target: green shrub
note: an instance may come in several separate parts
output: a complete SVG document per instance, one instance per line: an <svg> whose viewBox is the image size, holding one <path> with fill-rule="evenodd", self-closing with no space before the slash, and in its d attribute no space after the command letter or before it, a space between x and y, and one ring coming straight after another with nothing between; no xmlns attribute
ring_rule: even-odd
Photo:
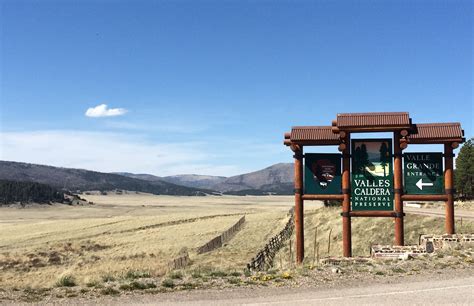
<svg viewBox="0 0 474 306"><path fill-rule="evenodd" d="M132 282L128 284L123 284L119 286L119 289L124 290L130 291L135 290L143 290L147 289L156 288L156 285L153 283L146 283L135 281Z"/></svg>
<svg viewBox="0 0 474 306"><path fill-rule="evenodd" d="M196 285L193 283L186 283L188 282L181 284L181 287L186 290L187 288L187 290L196 288Z"/></svg>
<svg viewBox="0 0 474 306"><path fill-rule="evenodd" d="M107 288L103 288L100 292L102 293L100 294L107 295L118 295L119 293L119 291L112 287L105 287Z"/></svg>
<svg viewBox="0 0 474 306"><path fill-rule="evenodd" d="M210 276L215 277L223 277L227 276L227 273L223 271L217 270L212 271L210 272Z"/></svg>
<svg viewBox="0 0 474 306"><path fill-rule="evenodd" d="M132 290L142 290L147 289L147 288L146 284L141 282L135 281L134 281L130 283L130 286Z"/></svg>
<svg viewBox="0 0 474 306"><path fill-rule="evenodd" d="M169 288L173 288L175 285L173 280L171 279L166 279L162 281L161 285L164 287Z"/></svg>
<svg viewBox="0 0 474 306"><path fill-rule="evenodd" d="M152 289L157 287L155 283L146 283L147 290L148 289Z"/></svg>
<svg viewBox="0 0 474 306"><path fill-rule="evenodd" d="M125 290L129 291L133 289L131 288L130 284L121 284L119 287L120 290Z"/></svg>
<svg viewBox="0 0 474 306"><path fill-rule="evenodd" d="M403 273L407 272L403 269L399 267L395 267L391 269L393 270L392 271L396 273Z"/></svg>
<svg viewBox="0 0 474 306"><path fill-rule="evenodd" d="M77 285L75 278L71 275L65 275L61 277L60 277L58 281L56 283L56 287L73 287Z"/></svg>
<svg viewBox="0 0 474 306"><path fill-rule="evenodd" d="M229 274L231 276L238 277L242 275L243 274L237 271L234 271Z"/></svg>
<svg viewBox="0 0 474 306"><path fill-rule="evenodd" d="M107 274L102 276L102 281L105 282L112 282L116 280L115 277L110 274Z"/></svg>
<svg viewBox="0 0 474 306"><path fill-rule="evenodd" d="M93 287L98 288L102 288L104 287L100 282L96 280L93 280L86 283L87 288L88 287L91 288Z"/></svg>
<svg viewBox="0 0 474 306"><path fill-rule="evenodd" d="M169 277L172 279L182 279L183 277L183 276L182 272L178 271L176 271L171 273L170 273Z"/></svg>
<svg viewBox="0 0 474 306"><path fill-rule="evenodd" d="M130 270L126 272L125 278L130 279L146 278L150 277L150 273L146 271Z"/></svg>

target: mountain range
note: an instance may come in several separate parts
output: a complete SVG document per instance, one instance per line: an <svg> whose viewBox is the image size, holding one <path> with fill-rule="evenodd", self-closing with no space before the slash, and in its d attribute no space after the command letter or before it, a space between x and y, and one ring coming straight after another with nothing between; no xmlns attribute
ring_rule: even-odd
<svg viewBox="0 0 474 306"><path fill-rule="evenodd" d="M74 191L98 190L105 191L117 189L168 195L202 195L217 192L227 194L243 195L284 194L291 194L293 190L293 175L292 164L282 163L273 165L258 171L230 177L214 176L190 174L160 177L149 174L136 174L124 172L112 173L105 173L81 169L66 168L9 161L0 161L0 179L43 183L57 188Z"/></svg>
<svg viewBox="0 0 474 306"><path fill-rule="evenodd" d="M148 174L136 174L123 172L118 174L130 177L151 181L158 181L158 180L189 187L213 190L223 193L230 194L266 194L270 193L281 194L293 194L293 165L289 163L279 163L269 167L253 172L229 177L189 174L170 176L159 177Z"/></svg>
<svg viewBox="0 0 474 306"><path fill-rule="evenodd" d="M117 174L99 172L80 169L65 168L26 163L5 161L0 161L0 179L25 182L35 182L45 184L60 189L74 191L96 190L105 191L118 189L150 193L154 194L177 195L202 195L212 192L208 190L205 190L173 184L162 180L152 181L137 179Z"/></svg>

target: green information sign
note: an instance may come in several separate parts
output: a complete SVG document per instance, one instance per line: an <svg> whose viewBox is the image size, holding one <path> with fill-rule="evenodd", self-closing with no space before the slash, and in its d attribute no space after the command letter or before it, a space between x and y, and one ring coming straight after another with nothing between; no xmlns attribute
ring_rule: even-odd
<svg viewBox="0 0 474 306"><path fill-rule="evenodd" d="M404 153L404 185L406 194L444 194L443 173L443 153Z"/></svg>
<svg viewBox="0 0 474 306"><path fill-rule="evenodd" d="M341 154L331 154L309 153L305 153L305 160L304 183L304 194L341 194Z"/></svg>
<svg viewBox="0 0 474 306"><path fill-rule="evenodd" d="M352 210L393 210L393 180L392 143L392 139L354 139L352 142L352 169L351 192L351 200Z"/></svg>

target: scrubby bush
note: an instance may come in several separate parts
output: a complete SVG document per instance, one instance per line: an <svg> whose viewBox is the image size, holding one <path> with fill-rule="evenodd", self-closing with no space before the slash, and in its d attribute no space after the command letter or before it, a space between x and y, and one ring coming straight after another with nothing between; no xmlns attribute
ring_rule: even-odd
<svg viewBox="0 0 474 306"><path fill-rule="evenodd" d="M166 279L162 281L161 285L164 287L169 288L173 288L175 285L173 280L171 279Z"/></svg>
<svg viewBox="0 0 474 306"><path fill-rule="evenodd" d="M56 286L59 287L73 287L77 285L75 278L71 275L64 275L60 277L56 283Z"/></svg>

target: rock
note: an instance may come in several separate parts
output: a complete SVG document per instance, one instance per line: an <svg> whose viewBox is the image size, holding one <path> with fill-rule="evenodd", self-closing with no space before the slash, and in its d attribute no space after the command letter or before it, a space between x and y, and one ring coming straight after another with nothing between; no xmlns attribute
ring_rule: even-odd
<svg viewBox="0 0 474 306"><path fill-rule="evenodd" d="M332 273L338 274L336 273L341 273L341 270L338 268L332 268L331 272L332 270Z"/></svg>
<svg viewBox="0 0 474 306"><path fill-rule="evenodd" d="M427 241L426 244L425 249L426 247L426 252L429 253L433 253L434 251L434 246L432 241Z"/></svg>
<svg viewBox="0 0 474 306"><path fill-rule="evenodd" d="M408 260L410 258L409 253L402 253L404 254L401 254L397 257L401 260Z"/></svg>

